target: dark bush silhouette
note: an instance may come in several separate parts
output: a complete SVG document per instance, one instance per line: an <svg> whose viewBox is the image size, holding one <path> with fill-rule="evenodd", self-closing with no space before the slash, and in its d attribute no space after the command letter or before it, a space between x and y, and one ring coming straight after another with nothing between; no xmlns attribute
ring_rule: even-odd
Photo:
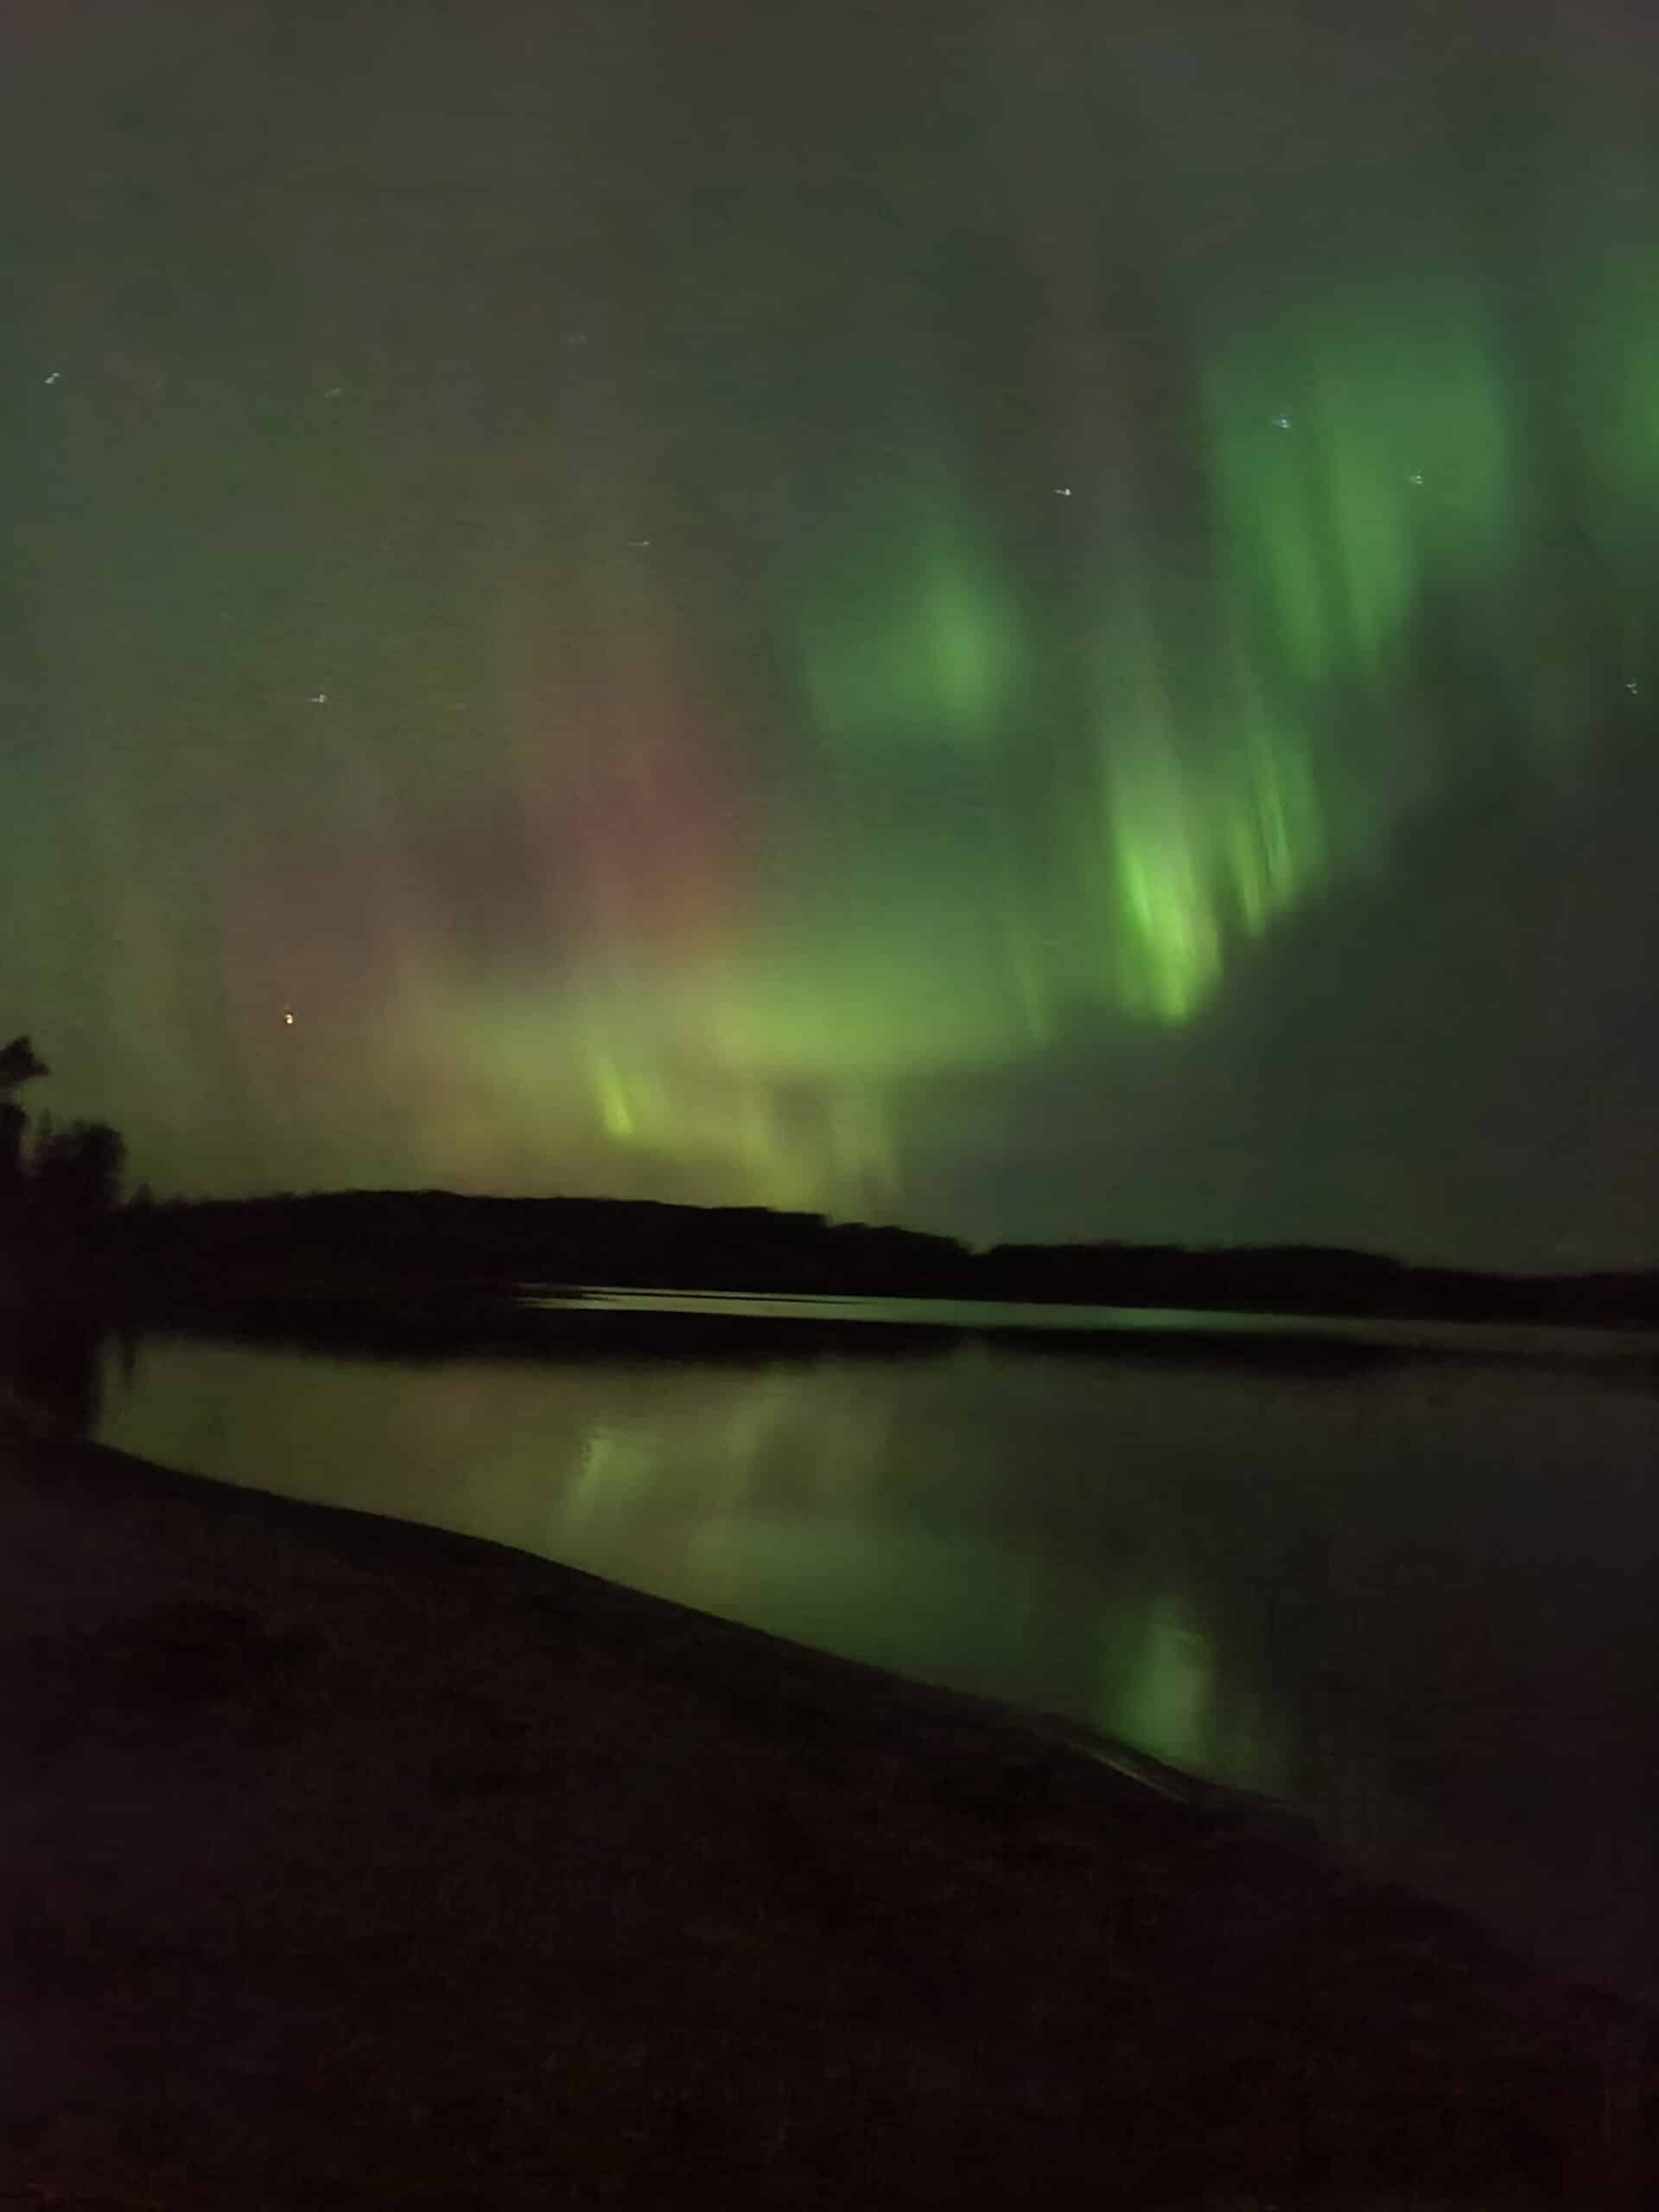
<svg viewBox="0 0 1659 2212"><path fill-rule="evenodd" d="M54 1240L86 1241L111 1221L119 1203L125 1147L119 1133L107 1124L79 1121L60 1130L48 1119L38 1130L28 1167L28 1208L38 1233Z"/></svg>
<svg viewBox="0 0 1659 2212"><path fill-rule="evenodd" d="M21 1417L36 1428L65 1436L92 1433L99 1421L105 1332L99 1318L72 1301L33 1296L0 1302L0 1413Z"/></svg>

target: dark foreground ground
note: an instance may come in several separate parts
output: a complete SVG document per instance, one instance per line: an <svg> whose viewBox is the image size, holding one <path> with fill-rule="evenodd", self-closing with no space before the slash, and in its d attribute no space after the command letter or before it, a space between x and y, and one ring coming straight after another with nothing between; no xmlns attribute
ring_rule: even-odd
<svg viewBox="0 0 1659 2212"><path fill-rule="evenodd" d="M1354 1883L1289 1831L1161 1799L986 1712L484 1545L212 1486L99 1450L0 1432L0 1814L5 1827L0 2005L0 2206L116 2212L760 2204L804 2208L972 2205L1491 2207L1656 2202L1646 2023L1611 2000L1508 1961L1439 1910Z"/></svg>

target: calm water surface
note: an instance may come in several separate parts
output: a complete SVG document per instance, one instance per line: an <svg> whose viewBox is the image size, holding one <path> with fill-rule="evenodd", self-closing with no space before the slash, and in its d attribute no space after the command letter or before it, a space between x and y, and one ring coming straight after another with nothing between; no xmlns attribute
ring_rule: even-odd
<svg viewBox="0 0 1659 2212"><path fill-rule="evenodd" d="M377 1361L181 1338L145 1339L128 1369L110 1359L100 1435L125 1449L237 1483L469 1531L893 1671L1062 1715L1191 1774L1302 1808L1364 1868L1467 1905L1535 1951L1631 1988L1659 1987L1659 1391L1610 1341L1581 1338L1580 1366L1551 1363L1548 1332L1487 1332L1470 1343L1503 1359L1382 1358L1319 1370L1166 1355L1147 1316L1103 1357L1022 1340L965 1340L894 1358L845 1346L807 1358L611 1359L591 1332L569 1357ZM1347 1336L1402 1343L1414 1332L1347 1328ZM785 1301L699 1300L725 1312Z"/></svg>

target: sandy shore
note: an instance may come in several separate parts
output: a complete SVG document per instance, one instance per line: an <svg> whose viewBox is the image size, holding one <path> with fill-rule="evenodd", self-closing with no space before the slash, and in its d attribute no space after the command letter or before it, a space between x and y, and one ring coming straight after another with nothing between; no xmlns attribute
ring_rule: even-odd
<svg viewBox="0 0 1659 2212"><path fill-rule="evenodd" d="M1245 1817L1169 1802L982 1709L474 1541L215 1486L98 1449L0 1431L0 1668L6 1859L0 2206L172 2211L749 2203L806 2208L1073 2202L1219 2207L1653 2202L1652 2082L1644 2022L1616 2002L1508 1961L1454 1916L1351 1880L1307 1842Z"/></svg>

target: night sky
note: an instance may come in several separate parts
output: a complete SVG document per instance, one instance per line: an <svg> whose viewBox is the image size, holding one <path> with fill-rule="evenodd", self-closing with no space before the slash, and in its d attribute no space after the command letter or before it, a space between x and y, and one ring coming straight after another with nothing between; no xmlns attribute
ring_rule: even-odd
<svg viewBox="0 0 1659 2212"><path fill-rule="evenodd" d="M6 588L0 619L0 1035L27 1027L55 1071L38 1103L117 1122L158 1192L403 1184L792 1205L993 1236L1344 1241L1427 1258L1539 1268L1659 1261L1659 18L1613 0L1172 5L1169 0L601 0L528 8L493 0L15 0L0 89Z"/></svg>

